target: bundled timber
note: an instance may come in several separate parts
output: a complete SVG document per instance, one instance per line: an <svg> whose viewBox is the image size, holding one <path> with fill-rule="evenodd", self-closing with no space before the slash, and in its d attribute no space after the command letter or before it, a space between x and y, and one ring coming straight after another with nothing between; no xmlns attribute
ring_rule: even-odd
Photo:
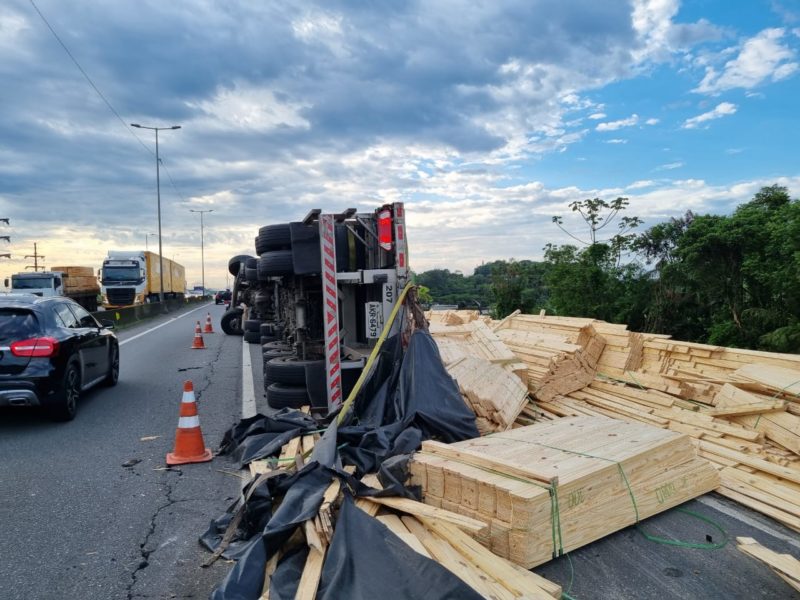
<svg viewBox="0 0 800 600"><path fill-rule="evenodd" d="M384 526L402 542L418 553L439 563L485 598L495 600L514 600L518 599L551 600L561 598L561 586L519 567L476 542L473 536L488 532L488 523L457 512L400 497L383 496L358 498L355 505ZM266 564L262 600L269 598L271 578L283 556L288 556L297 545L307 544L309 548L305 564L300 576L295 600L312 600L317 594L329 546L334 534L339 509L346 493L339 480L335 479L326 490L318 514L307 521L301 531L292 536ZM261 477L301 468L304 462L304 454L313 448L314 438L310 436L296 437L283 447L279 461L258 461L255 469ZM382 489L376 475L365 475L361 481L368 486Z"/></svg>
<svg viewBox="0 0 800 600"><path fill-rule="evenodd" d="M477 357L467 356L452 362L447 368L448 373L456 380L461 393L476 415L476 424L481 435L497 431L504 431L510 428L528 402L528 391L526 386L517 376L498 365Z"/></svg>
<svg viewBox="0 0 800 600"><path fill-rule="evenodd" d="M489 523L489 531L473 532L474 537L494 552L525 568L536 566L563 552L571 551L611 533L718 487L720 476L709 462L699 458L688 436L651 427L604 418L583 416L556 420L448 445L427 440L411 462L412 483L422 486L425 503Z"/></svg>

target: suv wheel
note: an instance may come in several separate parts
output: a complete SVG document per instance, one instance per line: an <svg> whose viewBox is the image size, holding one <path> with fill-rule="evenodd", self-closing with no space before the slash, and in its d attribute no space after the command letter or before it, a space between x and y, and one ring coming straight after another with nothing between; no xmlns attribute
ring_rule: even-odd
<svg viewBox="0 0 800 600"><path fill-rule="evenodd" d="M50 417L58 421L69 421L75 418L77 410L77 403L80 396L81 387L80 378L79 365L78 361L73 359L68 363L58 389L56 391L52 400L53 404L49 408Z"/></svg>
<svg viewBox="0 0 800 600"><path fill-rule="evenodd" d="M117 344L112 344L110 351L109 362L109 368L108 373L103 382L105 386L111 387L117 384L119 376L119 350Z"/></svg>

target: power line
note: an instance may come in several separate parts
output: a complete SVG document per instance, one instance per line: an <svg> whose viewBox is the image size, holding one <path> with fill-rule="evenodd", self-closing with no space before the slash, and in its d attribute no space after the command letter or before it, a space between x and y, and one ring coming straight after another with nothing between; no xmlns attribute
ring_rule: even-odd
<svg viewBox="0 0 800 600"><path fill-rule="evenodd" d="M154 151L142 141L128 125L95 84L59 36L38 7L33 0L28 0L55 38L79 70L89 84L120 122L128 133L133 136L136 140L151 156L155 156ZM176 185L169 171L164 164L162 159L161 163L164 168L172 187L183 203L187 202Z"/></svg>
<svg viewBox="0 0 800 600"><path fill-rule="evenodd" d="M93 89L130 134L135 138L140 145L152 155L154 155L153 151L146 145L142 141L127 125L119 114L102 93L76 59L48 21L33 0L29 0L30 3L61 46Z"/></svg>

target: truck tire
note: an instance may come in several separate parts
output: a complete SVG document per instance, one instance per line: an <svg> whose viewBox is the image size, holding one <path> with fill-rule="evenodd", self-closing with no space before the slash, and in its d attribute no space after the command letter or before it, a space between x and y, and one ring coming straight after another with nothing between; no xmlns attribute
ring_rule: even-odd
<svg viewBox="0 0 800 600"><path fill-rule="evenodd" d="M292 275L294 271L292 254L292 250L274 250L276 251L264 252L258 262L258 276L260 280L265 280L274 276Z"/></svg>
<svg viewBox="0 0 800 600"><path fill-rule="evenodd" d="M277 340L274 336L269 336L261 335L260 338L260 342L262 346L266 344Z"/></svg>
<svg viewBox="0 0 800 600"><path fill-rule="evenodd" d="M239 308L232 308L224 313L220 320L220 325L223 332L229 335L243 335L242 322L243 311Z"/></svg>
<svg viewBox="0 0 800 600"><path fill-rule="evenodd" d="M245 267L244 272L246 280L252 283L258 283L259 279L258 272L257 268Z"/></svg>
<svg viewBox="0 0 800 600"><path fill-rule="evenodd" d="M246 319L243 324L243 330L246 332L254 332L260 335L261 320L257 319Z"/></svg>
<svg viewBox="0 0 800 600"><path fill-rule="evenodd" d="M251 257L247 255L236 255L230 259L228 265L228 269L230 274L235 277L239 272L241 264Z"/></svg>
<svg viewBox="0 0 800 600"><path fill-rule="evenodd" d="M273 383L266 388L268 406L272 408L277 409L286 407L291 408L298 408L310 404L310 399L306 387L284 385L280 383Z"/></svg>
<svg viewBox="0 0 800 600"><path fill-rule="evenodd" d="M269 344L263 344L261 347L261 353L264 358L265 363L270 361L274 358L278 358L280 356L293 356L295 351L290 348L269 348Z"/></svg>
<svg viewBox="0 0 800 600"><path fill-rule="evenodd" d="M258 332L248 331L244 331L244 341L251 344L255 344L260 342L260 335Z"/></svg>
<svg viewBox="0 0 800 600"><path fill-rule="evenodd" d="M260 332L262 336L274 336L274 325L270 323L261 323L260 328Z"/></svg>
<svg viewBox="0 0 800 600"><path fill-rule="evenodd" d="M321 360L303 360L293 356L279 357L268 362L266 366L266 377L271 381L292 386L306 386L306 381L305 374L307 365L321 363L325 362Z"/></svg>
<svg viewBox="0 0 800 600"><path fill-rule="evenodd" d="M256 253L260 255L271 250L288 249L291 245L291 232L289 224L276 224L274 225L268 225L260 228L258 235L255 239L255 245Z"/></svg>

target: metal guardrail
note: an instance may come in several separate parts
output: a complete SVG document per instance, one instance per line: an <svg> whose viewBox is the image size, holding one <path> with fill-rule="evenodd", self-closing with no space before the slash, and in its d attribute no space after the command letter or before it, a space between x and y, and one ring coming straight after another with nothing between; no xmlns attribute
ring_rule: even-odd
<svg viewBox="0 0 800 600"><path fill-rule="evenodd" d="M161 303L156 302L119 308L114 308L92 312L93 316L99 320L110 320L114 322L116 327L124 327L149 318L160 315L164 313L164 308ZM190 304L198 304L210 301L211 297L191 297L183 299L169 299L165 301L167 312L171 312Z"/></svg>

